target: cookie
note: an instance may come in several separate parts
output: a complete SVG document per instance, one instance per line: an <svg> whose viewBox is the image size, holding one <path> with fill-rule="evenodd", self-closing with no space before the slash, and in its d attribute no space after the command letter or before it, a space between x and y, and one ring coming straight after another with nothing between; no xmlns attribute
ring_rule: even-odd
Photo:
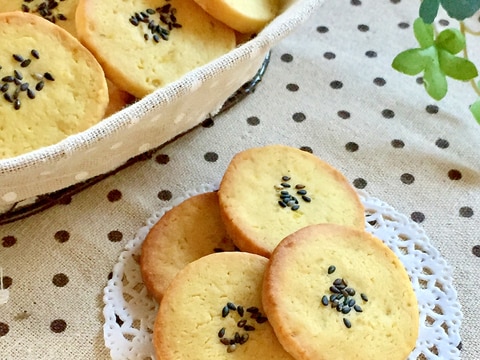
<svg viewBox="0 0 480 360"><path fill-rule="evenodd" d="M358 195L343 175L330 165L310 153L295 148L282 145L269 145L267 146L248 149L235 155L228 166L219 187L219 200L221 213L227 232L239 249L268 257L280 241L289 234L305 226L318 223L333 223L355 227L360 229L364 228L364 210Z"/></svg>
<svg viewBox="0 0 480 360"><path fill-rule="evenodd" d="M107 80L108 91L109 97L109 102L105 112L105 118L123 109L127 106L133 103L135 99L132 95L118 88L118 86L108 79Z"/></svg>
<svg viewBox="0 0 480 360"><path fill-rule="evenodd" d="M175 275L189 263L201 257L215 252L236 250L233 243L228 239L219 212L217 192L208 192L203 194L193 196L187 199L164 214L160 219L151 229L143 242L140 260L140 267L143 280L150 294L160 303L165 290Z"/></svg>
<svg viewBox="0 0 480 360"><path fill-rule="evenodd" d="M49 21L61 27L70 33L71 35L76 36L75 19L75 13L78 2L78 0L57 0L59 1L51 0L0 0L0 12L22 11L28 13L40 16Z"/></svg>
<svg viewBox="0 0 480 360"><path fill-rule="evenodd" d="M208 63L233 49L236 45L235 32L209 15L192 0L128 0L120 2L87 0L80 0L77 8L76 17L77 36L95 55L103 67L108 78L120 88L136 97L141 98L157 89L178 79L188 72Z"/></svg>
<svg viewBox="0 0 480 360"><path fill-rule="evenodd" d="M262 279L268 260L258 255L239 252L222 252L205 256L191 263L179 272L165 292L155 322L153 334L153 341L157 358L164 360L193 359L243 359L247 360L258 359L294 360L280 345L263 311L261 301Z"/></svg>
<svg viewBox="0 0 480 360"><path fill-rule="evenodd" d="M0 103L0 158L9 158L57 143L71 135L78 133L94 125L103 118L108 102L108 92L103 70L91 53L76 39L65 30L39 16L21 12L0 13L0 37L5 40L0 42L0 86L2 93Z"/></svg>
<svg viewBox="0 0 480 360"><path fill-rule="evenodd" d="M221 21L230 27L241 33L257 33L275 17L279 11L280 7L280 0L274 0L195 0L203 9L217 19Z"/></svg>
<svg viewBox="0 0 480 360"><path fill-rule="evenodd" d="M265 312L281 344L295 359L316 360L358 359L379 360L405 360L414 348L418 334L419 314L417 300L407 273L397 256L380 240L364 231L337 225L321 224L308 226L286 237L277 247L271 257L265 275L262 294L262 300Z"/></svg>

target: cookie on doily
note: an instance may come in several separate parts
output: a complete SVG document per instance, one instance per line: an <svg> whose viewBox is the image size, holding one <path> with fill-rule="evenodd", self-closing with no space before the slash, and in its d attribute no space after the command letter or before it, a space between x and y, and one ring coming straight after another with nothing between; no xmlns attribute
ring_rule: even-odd
<svg viewBox="0 0 480 360"><path fill-rule="evenodd" d="M282 346L297 359L310 360L362 359L377 360L405 360L414 348L419 332L419 310L416 296L405 268L395 254L380 240L364 231L338 225L322 224L305 227L282 240L273 253L265 273L262 296L264 310Z"/></svg>
<svg viewBox="0 0 480 360"><path fill-rule="evenodd" d="M227 236L219 214L218 197L216 192L208 192L190 197L164 214L155 225L151 228L144 241L141 248L140 267L143 281L148 290L156 300L160 302L167 287L178 272L189 263L201 257L215 252L236 250L233 243Z"/></svg>
<svg viewBox="0 0 480 360"><path fill-rule="evenodd" d="M268 257L277 245L284 237L305 226L318 223L334 223L364 229L364 209L357 194L346 178L336 169L312 154L292 147L281 145L270 145L247 149L235 155L228 166L219 188L219 198L221 213L228 233L240 250L259 254Z"/></svg>
<svg viewBox="0 0 480 360"><path fill-rule="evenodd" d="M205 256L191 263L178 273L166 291L155 321L153 339L157 358L163 360L198 359L256 359L294 360L280 345L263 311L261 301L262 278L268 259L254 254L239 252L223 252Z"/></svg>

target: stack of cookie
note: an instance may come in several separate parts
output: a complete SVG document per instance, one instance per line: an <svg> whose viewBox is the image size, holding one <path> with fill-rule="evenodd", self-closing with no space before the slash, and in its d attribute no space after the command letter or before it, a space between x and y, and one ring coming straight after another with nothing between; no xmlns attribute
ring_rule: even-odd
<svg viewBox="0 0 480 360"><path fill-rule="evenodd" d="M191 70L200 67L234 49L238 44L238 39L246 39L263 28L279 12L280 2L276 0L248 1L237 2L218 0L132 0L117 2L86 0L0 0L0 32L4 40L0 47L0 88L3 98L0 102L0 159L14 157L58 142L69 136L87 129L133 102L178 79ZM29 56L34 49L41 58ZM43 77L48 72L52 77Z"/></svg>
<svg viewBox="0 0 480 360"><path fill-rule="evenodd" d="M385 244L364 230L364 210L358 195L340 172L314 155L288 146L270 145L243 151L232 159L223 177L218 191L192 197L165 214L151 230L142 246L141 271L146 287L160 304L154 330L154 345L158 359L214 359L231 357L237 359L381 359L405 359L415 346L419 325L418 304L408 276L401 262Z"/></svg>

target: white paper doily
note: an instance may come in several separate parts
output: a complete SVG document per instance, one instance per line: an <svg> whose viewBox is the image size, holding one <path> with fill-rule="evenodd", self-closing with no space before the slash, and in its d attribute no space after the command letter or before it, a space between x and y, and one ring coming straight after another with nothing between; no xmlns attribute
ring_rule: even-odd
<svg viewBox="0 0 480 360"><path fill-rule="evenodd" d="M460 359L460 353L457 347L461 341L459 332L462 315L456 292L452 284L452 274L449 267L436 248L432 246L422 228L387 204L363 192L359 192L366 211L366 230L381 239L393 250L403 263L411 279L413 287L418 299L420 316L420 329L416 347L407 360ZM142 243L151 227L170 209L191 196L216 189L215 185L204 185L175 200L170 207L164 208L152 215L147 221L147 225L140 229L134 239L128 242L113 270L112 276L104 290L104 337L106 346L110 349L110 354L113 360L140 360L155 359L152 341L152 331L158 305L148 293L142 282L138 261Z"/></svg>

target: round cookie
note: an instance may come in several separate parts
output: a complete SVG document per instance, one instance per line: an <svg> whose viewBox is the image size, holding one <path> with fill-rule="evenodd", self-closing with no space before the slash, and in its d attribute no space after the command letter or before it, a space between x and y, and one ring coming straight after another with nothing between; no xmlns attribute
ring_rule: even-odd
<svg viewBox="0 0 480 360"><path fill-rule="evenodd" d="M103 67L108 78L123 90L128 92L140 99L158 88L178 79L186 73L211 61L232 50L236 45L235 32L210 16L192 0L128 0L119 2L88 0L80 0L76 14L76 24L78 37L95 55Z"/></svg>
<svg viewBox="0 0 480 360"><path fill-rule="evenodd" d="M75 12L79 0L5 0L0 0L0 12L22 11L43 17L45 19L61 27L74 36L76 36L75 22Z"/></svg>
<svg viewBox="0 0 480 360"><path fill-rule="evenodd" d="M219 212L217 192L207 192L189 198L165 213L151 229L143 242L140 260L140 267L143 281L149 292L160 303L165 290L178 272L191 262L201 257L215 252L236 250L233 244L227 237Z"/></svg>
<svg viewBox="0 0 480 360"><path fill-rule="evenodd" d="M2 93L0 103L0 158L9 158L57 143L69 136L80 132L94 125L103 118L108 102L108 92L103 70L91 53L66 31L39 16L21 12L0 13L0 37L5 40L0 42L0 86Z"/></svg>
<svg viewBox="0 0 480 360"><path fill-rule="evenodd" d="M155 321L153 340L157 358L164 360L195 359L199 360L222 359L260 359L293 360L291 356L281 347L267 319L263 314L261 303L262 278L268 259L254 254L238 252L223 252L205 256L191 263L178 273L165 293Z"/></svg>
<svg viewBox="0 0 480 360"><path fill-rule="evenodd" d="M286 237L273 252L265 274L262 295L263 306L275 333L285 349L296 359L309 360L364 359L373 360L405 360L414 348L418 334L419 316L417 300L407 273L399 259L384 243L367 232L337 225L322 224L308 226Z"/></svg>
<svg viewBox="0 0 480 360"><path fill-rule="evenodd" d="M310 153L295 148L282 145L270 145L248 149L235 155L228 166L219 187L219 200L221 212L227 232L239 249L268 257L280 241L289 234L305 226L318 223L334 223L364 229L364 209L356 192L340 172ZM289 200L289 196L297 199Z"/></svg>
<svg viewBox="0 0 480 360"><path fill-rule="evenodd" d="M277 15L280 7L280 0L195 0L203 9L217 19L241 33L254 33L258 32Z"/></svg>

